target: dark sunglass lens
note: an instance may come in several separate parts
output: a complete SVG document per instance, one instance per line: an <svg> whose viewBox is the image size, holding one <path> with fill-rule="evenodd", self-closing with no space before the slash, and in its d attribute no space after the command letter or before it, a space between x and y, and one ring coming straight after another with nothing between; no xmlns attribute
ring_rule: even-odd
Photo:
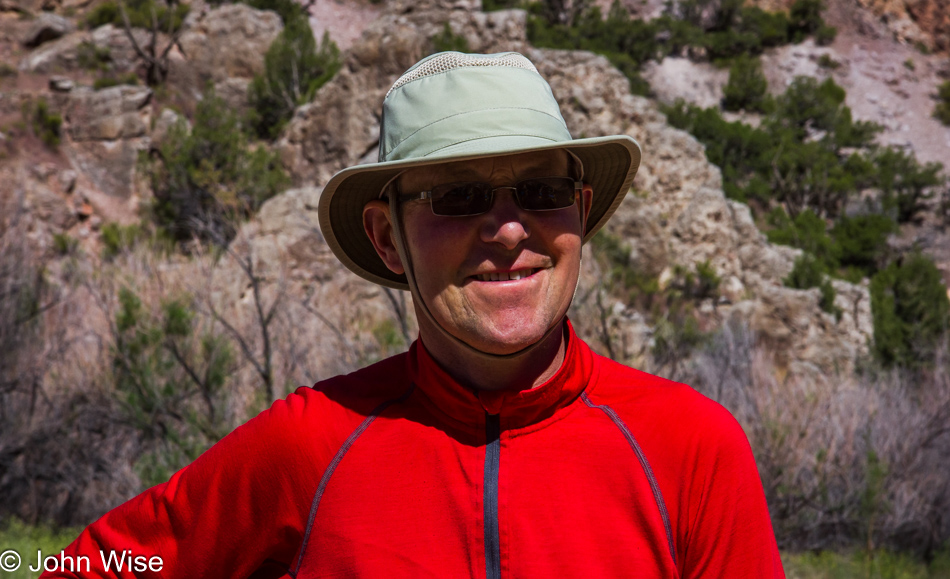
<svg viewBox="0 0 950 579"><path fill-rule="evenodd" d="M458 216L475 215L487 212L491 206L492 192L490 185L486 183L470 182L466 183L455 183L437 186L432 189L432 209L434 214L446 216Z"/></svg>
<svg viewBox="0 0 950 579"><path fill-rule="evenodd" d="M524 210L549 210L560 209L571 206L575 199L574 181L569 178L538 178L520 182L517 186L517 192L519 203Z"/></svg>

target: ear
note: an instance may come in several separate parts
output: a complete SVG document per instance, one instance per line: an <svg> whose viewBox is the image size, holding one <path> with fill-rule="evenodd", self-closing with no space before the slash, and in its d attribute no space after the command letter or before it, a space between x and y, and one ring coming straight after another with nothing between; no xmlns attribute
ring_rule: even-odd
<svg viewBox="0 0 950 579"><path fill-rule="evenodd" d="M583 212L581 215L581 221L585 232L586 230L586 225L592 205L593 195L592 187L588 184L584 184L581 194L581 203L580 207Z"/></svg>
<svg viewBox="0 0 950 579"><path fill-rule="evenodd" d="M399 256L395 243L389 204L381 200L372 200L365 205L362 213L364 229L379 256L387 267L396 274L404 274L405 270Z"/></svg>

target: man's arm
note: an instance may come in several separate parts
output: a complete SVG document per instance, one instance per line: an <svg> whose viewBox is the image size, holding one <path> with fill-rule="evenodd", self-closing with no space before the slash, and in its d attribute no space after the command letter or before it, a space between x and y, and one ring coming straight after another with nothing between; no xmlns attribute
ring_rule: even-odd
<svg viewBox="0 0 950 579"><path fill-rule="evenodd" d="M154 487L112 510L84 530L64 551L70 557L86 556L74 574L67 569L44 574L43 578L88 576L151 577L247 577L264 564L291 567L306 524L311 499L322 471L321 450L333 445L314 444L314 428L306 428L309 419L324 414L315 407L327 403L321 394L303 388L234 431L165 483ZM125 552L125 564L117 571L117 562ZM130 557L133 561L141 564L128 566ZM153 556L162 559L159 566Z"/></svg>
<svg viewBox="0 0 950 579"><path fill-rule="evenodd" d="M697 467L690 494L688 541L683 564L684 578L785 578L760 478L752 452L743 430L728 411L715 404L718 411L712 411L705 421L709 428L709 437L701 449L705 455L696 457Z"/></svg>

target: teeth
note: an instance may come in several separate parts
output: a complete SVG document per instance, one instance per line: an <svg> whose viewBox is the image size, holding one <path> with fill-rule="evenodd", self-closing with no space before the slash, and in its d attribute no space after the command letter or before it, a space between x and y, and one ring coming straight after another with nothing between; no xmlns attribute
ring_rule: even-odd
<svg viewBox="0 0 950 579"><path fill-rule="evenodd" d="M500 281L519 280L527 277L531 275L533 270L531 269L524 269L511 272L494 273L486 274L480 274L477 276L480 281Z"/></svg>

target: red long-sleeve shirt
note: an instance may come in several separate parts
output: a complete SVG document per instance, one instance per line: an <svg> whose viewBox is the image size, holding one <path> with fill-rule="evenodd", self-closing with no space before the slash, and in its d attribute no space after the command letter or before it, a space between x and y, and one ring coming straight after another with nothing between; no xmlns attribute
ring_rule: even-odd
<svg viewBox="0 0 950 579"><path fill-rule="evenodd" d="M761 578L784 577L756 465L743 431L726 409L685 386L614 363L592 352L570 329L564 364L549 382L528 391L474 392L457 384L417 342L406 352L354 373L302 388L239 428L170 479L109 512L86 529L65 551L66 557L88 556L82 576L237 577L279 575L294 577L688 577ZM162 558L161 572L105 572L100 552ZM42 577L76 575L57 571Z"/></svg>

